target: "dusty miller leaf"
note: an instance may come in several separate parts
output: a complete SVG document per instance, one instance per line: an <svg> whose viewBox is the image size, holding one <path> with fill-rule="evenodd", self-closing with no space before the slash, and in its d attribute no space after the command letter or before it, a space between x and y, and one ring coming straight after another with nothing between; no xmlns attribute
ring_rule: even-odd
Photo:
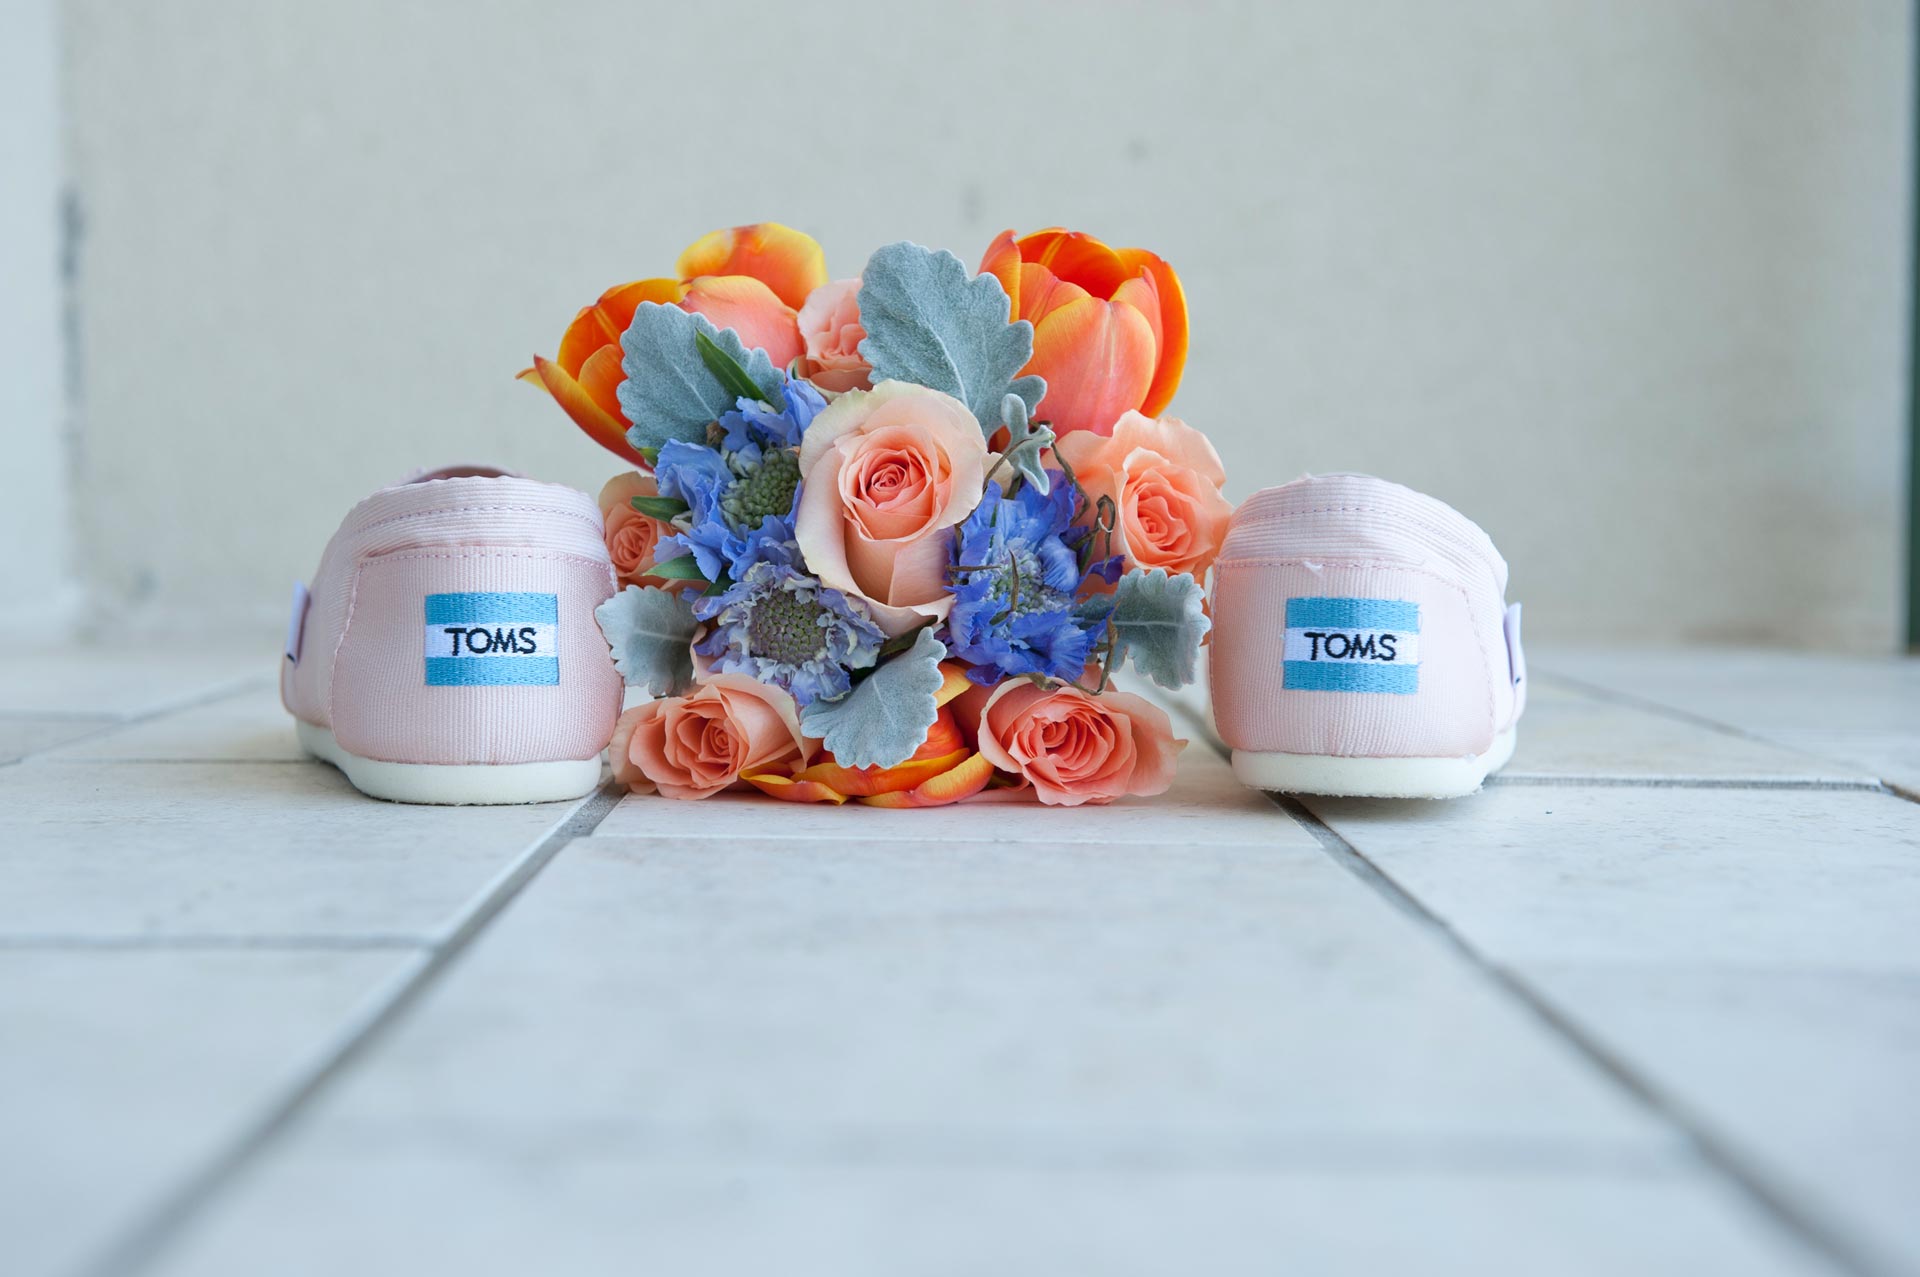
<svg viewBox="0 0 1920 1277"><path fill-rule="evenodd" d="M712 371L697 339L703 333L713 346L744 370L744 375L770 403L778 403L783 379L763 350L747 350L732 329L716 330L710 321L674 306L641 302L621 340L625 380L616 389L620 406L629 423L628 441L638 449L656 449L670 438L703 445L708 424L735 408L738 395Z"/></svg>
<svg viewBox="0 0 1920 1277"><path fill-rule="evenodd" d="M948 652L928 627L919 631L911 648L883 664L847 694L833 701L815 701L802 712L802 728L808 735L820 738L839 763L847 767L894 766L907 760L919 748L938 716L935 694L945 680L938 666Z"/></svg>
<svg viewBox="0 0 1920 1277"><path fill-rule="evenodd" d="M598 606L594 613L613 655L616 667L628 685L643 687L653 696L678 695L693 686L692 643L696 626L691 604L675 592L659 588L630 585Z"/></svg>
<svg viewBox="0 0 1920 1277"><path fill-rule="evenodd" d="M1031 357L1033 329L1026 320L1009 323L1011 300L993 275L972 276L958 258L905 241L882 247L871 256L863 272L859 300L861 322L867 334L858 349L872 367L872 381L902 380L946 392L966 404L989 437L1000 424L1003 398L1011 392L1031 410L1046 392L1044 378L1016 375Z"/></svg>
<svg viewBox="0 0 1920 1277"><path fill-rule="evenodd" d="M1135 669L1164 688L1175 689L1195 681L1198 649L1211 624L1203 609L1203 590L1191 574L1169 575L1164 568L1130 571L1118 581L1111 620L1115 644L1112 668L1118 669L1123 659L1131 659Z"/></svg>
<svg viewBox="0 0 1920 1277"><path fill-rule="evenodd" d="M1028 406L1018 395L1010 393L1003 398L1002 419L1010 435L1005 457L1023 479L1042 495L1049 494L1051 482L1049 474L1042 464L1041 452L1055 442L1054 432L1046 425L1030 426Z"/></svg>

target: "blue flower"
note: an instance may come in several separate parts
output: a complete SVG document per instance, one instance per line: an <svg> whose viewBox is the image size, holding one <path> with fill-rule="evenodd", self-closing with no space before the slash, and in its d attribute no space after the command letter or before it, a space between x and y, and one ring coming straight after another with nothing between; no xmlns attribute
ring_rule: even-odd
<svg viewBox="0 0 1920 1277"><path fill-rule="evenodd" d="M790 379L783 385L779 407L743 398L710 429L711 447L671 439L661 447L655 468L661 494L685 501L690 508L685 529L661 541L663 559L690 553L709 580L738 579L752 562L763 561L799 563L791 526L799 491L798 445L806 428L826 404L820 393L804 380Z"/></svg>
<svg viewBox="0 0 1920 1277"><path fill-rule="evenodd" d="M990 483L980 505L961 525L951 557L950 590L955 600L948 622L950 651L973 667L967 673L976 683L989 684L1005 676L1042 674L1068 681L1079 680L1106 616L1098 604L1077 606L1075 596L1087 575L1077 550L1087 531L1073 527L1076 501L1075 489L1056 471L1048 494L1024 483L1013 498L1005 497L999 483Z"/></svg>
<svg viewBox="0 0 1920 1277"><path fill-rule="evenodd" d="M817 699L834 699L851 691L851 671L874 665L887 636L868 616L864 605L784 564L761 559L746 566L732 585L721 594L703 597L695 602L695 618L712 623L710 633L696 644L695 651L712 659L715 671L740 673L787 689L802 708Z"/></svg>

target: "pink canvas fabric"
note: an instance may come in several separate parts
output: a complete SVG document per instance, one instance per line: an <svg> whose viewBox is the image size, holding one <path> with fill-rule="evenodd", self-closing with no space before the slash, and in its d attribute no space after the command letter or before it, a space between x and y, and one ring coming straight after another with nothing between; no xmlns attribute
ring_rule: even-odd
<svg viewBox="0 0 1920 1277"><path fill-rule="evenodd" d="M296 616L281 674L282 703L301 721L331 730L340 748L364 758L400 763L489 765L593 758L607 745L621 706L622 684L592 612L616 589L596 503L584 493L477 464L421 472L360 502L324 551L303 616ZM428 680L424 615L429 595L522 594L555 595L558 681L551 685L431 685Z"/></svg>
<svg viewBox="0 0 1920 1277"><path fill-rule="evenodd" d="M1450 506L1397 484L1366 475L1336 474L1303 478L1253 495L1236 512L1214 573L1211 697L1222 741L1235 750L1369 758L1450 758L1482 755L1520 715L1526 701L1516 608L1510 621L1504 599L1508 568L1484 532ZM1352 600L1418 608L1417 688L1407 693L1288 686L1285 647L1290 600Z"/></svg>

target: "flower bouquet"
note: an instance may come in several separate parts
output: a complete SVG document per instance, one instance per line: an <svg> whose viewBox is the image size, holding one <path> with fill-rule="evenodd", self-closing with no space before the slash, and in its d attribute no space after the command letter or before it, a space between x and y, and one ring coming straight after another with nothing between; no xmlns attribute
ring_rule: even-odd
<svg viewBox="0 0 1920 1277"><path fill-rule="evenodd" d="M575 317L553 358L526 371L590 437L638 468L608 482L599 499L620 590L596 612L620 674L652 698L623 714L610 748L615 776L635 790L691 799L746 786L792 801L928 807L986 795L1069 806L1165 791L1180 747L1162 709L1113 685L1124 665L1169 689L1191 682L1208 625L1202 586L1231 516L1220 458L1201 432L1162 414L1182 378L1188 322L1179 278L1158 256L1059 229L995 239L977 274L952 255L902 241L876 250L857 279L830 280L817 242L770 222L706 235L680 256L676 275L615 286Z"/></svg>

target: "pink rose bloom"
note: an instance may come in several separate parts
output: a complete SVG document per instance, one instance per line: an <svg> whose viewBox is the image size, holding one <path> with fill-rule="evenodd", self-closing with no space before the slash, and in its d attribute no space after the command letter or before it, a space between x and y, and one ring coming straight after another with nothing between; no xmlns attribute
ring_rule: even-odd
<svg viewBox="0 0 1920 1277"><path fill-rule="evenodd" d="M898 636L930 619L944 618L951 606L946 579L952 527L966 518L980 501L988 453L978 422L964 404L942 392L890 380L869 391L848 391L815 416L802 440L798 466L803 487L796 518L796 539L809 567L826 585L866 601L875 621L891 636Z"/></svg>
<svg viewBox="0 0 1920 1277"><path fill-rule="evenodd" d="M1076 431L1059 438L1054 449L1074 470L1089 497L1089 510L1103 495L1114 499L1117 515L1113 547L1132 566L1190 573L1201 580L1221 549L1234 507L1222 494L1226 474L1215 449L1201 432L1174 418L1152 419L1130 410L1119 418L1110 438Z"/></svg>
<svg viewBox="0 0 1920 1277"><path fill-rule="evenodd" d="M628 471L609 480L599 494L599 507L603 515L605 540L619 585L660 585L666 583L648 574L656 561L656 549L661 536L669 534L664 524L634 509L630 503L633 496L658 496L655 478Z"/></svg>
<svg viewBox="0 0 1920 1277"><path fill-rule="evenodd" d="M1177 755L1188 742L1174 738L1168 714L1136 695L1110 691L1095 696L1071 687L1045 689L1021 678L1003 682L988 698L979 720L978 751L998 768L1018 775L1033 785L1037 798L1046 805L1106 804L1125 795L1151 796L1165 792L1173 781Z"/></svg>
<svg viewBox="0 0 1920 1277"><path fill-rule="evenodd" d="M704 316L719 329L732 329L746 347L765 350L774 366L782 371L803 352L796 314L761 280L744 274L693 278L680 304L683 309Z"/></svg>
<svg viewBox="0 0 1920 1277"><path fill-rule="evenodd" d="M798 331L805 346L801 374L823 391L836 393L856 389L871 389L869 363L859 354L859 345L867 335L860 321L858 298L861 279L832 281L813 290L798 313Z"/></svg>
<svg viewBox="0 0 1920 1277"><path fill-rule="evenodd" d="M676 799L701 799L735 784L743 774L792 763L805 765L812 752L801 732L795 705L786 691L737 674L712 675L688 696L651 701L627 710L619 719L609 749L615 779L637 793L657 792Z"/></svg>

